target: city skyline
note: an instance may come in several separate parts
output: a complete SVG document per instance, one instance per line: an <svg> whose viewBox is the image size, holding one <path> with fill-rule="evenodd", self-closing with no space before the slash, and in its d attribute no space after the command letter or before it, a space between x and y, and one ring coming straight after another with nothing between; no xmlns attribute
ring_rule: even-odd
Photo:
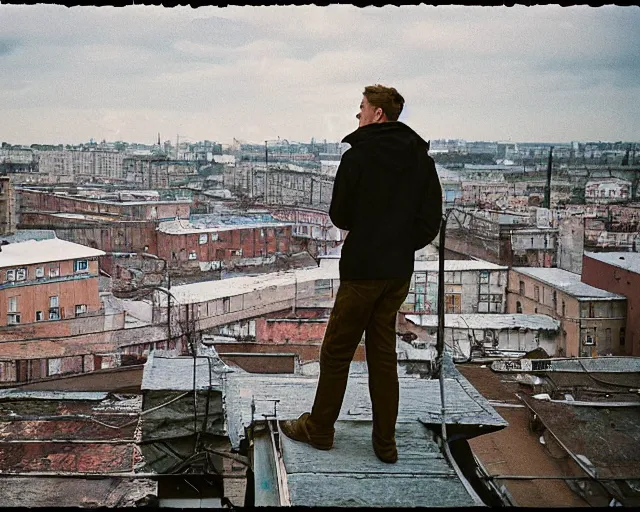
<svg viewBox="0 0 640 512"><path fill-rule="evenodd" d="M427 139L456 139L524 142L545 141L633 141L640 132L640 106L637 101L640 60L638 56L640 11L631 7L541 6L532 7L392 6L381 8L357 8L352 6L163 8L150 6L106 7L21 6L3 5L0 10L4 22L0 32L0 106L4 113L0 139L15 144L76 144L90 140L153 142L160 131L163 140L214 140L229 144L233 138L251 142L277 139L338 141L357 128L356 114L364 86L376 83L397 87L407 101L401 119Z"/></svg>

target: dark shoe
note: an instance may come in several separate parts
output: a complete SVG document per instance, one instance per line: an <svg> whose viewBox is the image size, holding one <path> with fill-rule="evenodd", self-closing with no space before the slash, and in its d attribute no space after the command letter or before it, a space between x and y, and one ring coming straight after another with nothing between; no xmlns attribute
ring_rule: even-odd
<svg viewBox="0 0 640 512"><path fill-rule="evenodd" d="M372 443L375 455L383 462L391 464L396 463L398 459L398 455L397 448L394 441L393 445L383 446L376 440L375 434L372 437Z"/></svg>
<svg viewBox="0 0 640 512"><path fill-rule="evenodd" d="M319 434L315 432L311 433L307 422L311 413L305 412L296 420L279 421L279 428L281 432L289 438L301 442L306 443L319 450L330 450L333 446L333 432L326 434Z"/></svg>

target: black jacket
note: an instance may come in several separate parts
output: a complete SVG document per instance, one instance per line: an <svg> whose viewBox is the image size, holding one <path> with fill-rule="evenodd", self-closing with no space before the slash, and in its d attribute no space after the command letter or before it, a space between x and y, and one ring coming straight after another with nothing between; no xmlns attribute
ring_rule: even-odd
<svg viewBox="0 0 640 512"><path fill-rule="evenodd" d="M334 225L349 232L342 248L340 263L340 276L342 280L368 279L376 280L409 277L413 272L415 251L424 247L437 236L442 215L442 190L433 160L427 153L429 144L404 123L397 121L367 125L346 136L343 140L352 146L342 157L335 179L330 210L330 217Z"/></svg>

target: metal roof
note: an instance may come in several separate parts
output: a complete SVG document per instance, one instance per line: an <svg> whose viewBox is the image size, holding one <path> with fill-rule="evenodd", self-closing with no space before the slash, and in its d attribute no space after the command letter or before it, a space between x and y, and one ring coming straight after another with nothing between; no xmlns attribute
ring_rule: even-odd
<svg viewBox="0 0 640 512"><path fill-rule="evenodd" d="M634 252L600 252L598 253L585 251L584 255L592 259L627 270L633 273L640 274L640 253Z"/></svg>
<svg viewBox="0 0 640 512"><path fill-rule="evenodd" d="M606 291L581 282L581 275L558 268L517 267L513 267L513 270L523 275L533 278L580 300L599 299L625 299L624 296Z"/></svg>
<svg viewBox="0 0 640 512"><path fill-rule="evenodd" d="M264 419L264 415L273 415L275 411L279 420L294 419L304 412L311 410L317 385L317 377L294 375L277 375L242 373L228 373L225 378L224 393L229 438L234 448L239 448L241 440L245 437L245 428L251 425L252 421ZM489 430L504 428L507 424L489 404L451 364L445 377L446 419L448 424L482 425ZM419 421L428 424L439 424L442 419L439 381L418 378L399 372L400 390L399 423ZM343 421L372 421L372 416L368 385L368 374L362 372L362 365L352 364L345 397L339 419ZM256 406L252 417L252 400Z"/></svg>
<svg viewBox="0 0 640 512"><path fill-rule="evenodd" d="M193 357L187 356L176 357L169 354L164 354L160 351L151 351L144 366L141 390L193 391L193 368L194 362ZM223 373L233 371L216 356L212 356L209 361L205 356L199 355L196 361L196 387L201 390L210 388L216 390L221 390Z"/></svg>
<svg viewBox="0 0 640 512"><path fill-rule="evenodd" d="M555 331L559 329L560 322L546 315L537 314L445 314L445 327L459 329L522 329ZM426 327L438 327L438 315L412 315L406 314L405 318L414 324Z"/></svg>
<svg viewBox="0 0 640 512"><path fill-rule="evenodd" d="M2 247L0 254L0 268L41 263L63 261L82 258L89 258L106 255L104 251L88 247L56 238L51 239L39 240L29 240L17 243L11 243Z"/></svg>
<svg viewBox="0 0 640 512"><path fill-rule="evenodd" d="M281 436L283 458L286 471L291 506L331 506L342 507L365 506L393 507L434 506L473 506L474 502L441 452L431 433L423 424L415 420L397 425L396 433L399 461L391 466L378 460L371 447L371 422L339 421L336 425L335 444L331 451L316 450L305 444L291 440L285 436Z"/></svg>

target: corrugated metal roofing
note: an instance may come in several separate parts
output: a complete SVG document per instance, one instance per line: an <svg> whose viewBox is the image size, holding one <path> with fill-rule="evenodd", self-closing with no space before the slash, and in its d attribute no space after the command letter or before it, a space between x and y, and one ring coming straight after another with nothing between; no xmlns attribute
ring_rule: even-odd
<svg viewBox="0 0 640 512"><path fill-rule="evenodd" d="M430 431L418 421L398 424L396 435L399 457L398 463L392 465L386 464L377 459L371 445L371 422L339 421L336 425L335 445L331 451L318 451L305 444L291 440L285 436L281 436L282 453L287 476L291 506L331 506L342 507L365 506L393 507L436 506L473 506L474 502L455 473L442 454Z"/></svg>
<svg viewBox="0 0 640 512"><path fill-rule="evenodd" d="M261 420L266 415L273 415L275 411L279 420L294 419L304 412L311 410L317 385L317 377L290 375L243 374L228 373L224 387L227 419L230 440L233 447L237 448L245 435L245 429L254 419ZM479 425L495 429L504 428L507 424L489 404L456 369L457 376L445 378L446 412L447 423ZM442 422L439 381L416 378L404 375L399 377L400 385L400 402L398 422L410 422L418 420L430 424ZM361 367L352 366L339 420L371 421L372 417L368 385L368 374L358 371ZM255 410L252 418L252 399L255 404Z"/></svg>
<svg viewBox="0 0 640 512"><path fill-rule="evenodd" d="M466 329L517 329L522 328L526 329L555 331L559 329L560 322L546 315L536 314L445 314L445 327L449 328ZM417 325L428 327L437 327L438 323L438 315L406 315L406 319Z"/></svg>

